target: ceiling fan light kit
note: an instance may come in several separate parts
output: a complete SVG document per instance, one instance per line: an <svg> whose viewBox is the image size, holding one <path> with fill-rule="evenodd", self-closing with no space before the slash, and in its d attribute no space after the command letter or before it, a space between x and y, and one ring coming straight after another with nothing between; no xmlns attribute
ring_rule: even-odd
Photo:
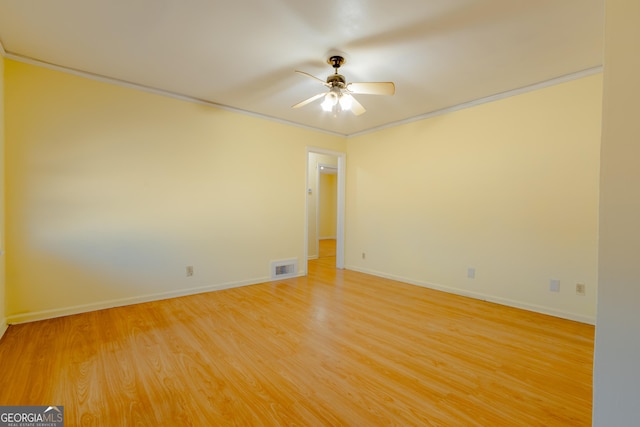
<svg viewBox="0 0 640 427"><path fill-rule="evenodd" d="M334 69L334 73L327 77L326 82L306 72L295 70L295 72L313 79L328 87L329 91L325 93L320 93L313 96L292 106L292 108L300 108L318 99L325 97L320 107L327 112L331 112L335 115L341 111L350 111L357 116L363 114L366 110L351 94L392 95L395 93L395 86L393 82L366 82L348 83L345 77L338 73L339 68L345 63L344 56L334 55L328 58L327 63L331 65Z"/></svg>
<svg viewBox="0 0 640 427"><path fill-rule="evenodd" d="M342 93L337 92L332 88L325 96L321 106L323 110L329 112L333 110L333 108L337 106Z"/></svg>

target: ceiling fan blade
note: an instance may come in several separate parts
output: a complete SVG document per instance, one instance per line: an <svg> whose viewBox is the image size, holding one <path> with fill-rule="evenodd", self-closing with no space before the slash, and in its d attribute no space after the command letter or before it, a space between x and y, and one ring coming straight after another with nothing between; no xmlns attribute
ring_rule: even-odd
<svg viewBox="0 0 640 427"><path fill-rule="evenodd" d="M319 82L325 86L330 87L330 85L325 81L317 77L305 72L297 70L294 70L295 72L313 79Z"/></svg>
<svg viewBox="0 0 640 427"><path fill-rule="evenodd" d="M298 108L306 105L326 95L324 94L326 93L319 93L307 99L292 106L291 108Z"/></svg>
<svg viewBox="0 0 640 427"><path fill-rule="evenodd" d="M347 93L343 93L342 97L347 97L351 98L351 105L350 109L353 113L354 115L358 116L366 112L366 109L351 95Z"/></svg>
<svg viewBox="0 0 640 427"><path fill-rule="evenodd" d="M351 83L347 84L346 88L349 92L359 94L387 95L393 95L395 92L395 86L393 82L362 82L360 83Z"/></svg>

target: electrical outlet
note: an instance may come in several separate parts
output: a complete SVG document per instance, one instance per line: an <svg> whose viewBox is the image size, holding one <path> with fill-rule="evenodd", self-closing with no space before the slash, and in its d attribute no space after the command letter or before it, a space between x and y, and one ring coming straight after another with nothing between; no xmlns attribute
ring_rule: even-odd
<svg viewBox="0 0 640 427"><path fill-rule="evenodd" d="M186 269L186 276L188 277L193 276L194 273L193 266L187 266Z"/></svg>
<svg viewBox="0 0 640 427"><path fill-rule="evenodd" d="M467 277L474 280L476 272L475 268L471 268L470 266L467 271Z"/></svg>
<svg viewBox="0 0 640 427"><path fill-rule="evenodd" d="M576 295L583 296L587 295L586 294L586 285L581 283L577 283L576 286Z"/></svg>
<svg viewBox="0 0 640 427"><path fill-rule="evenodd" d="M560 280L555 279L551 279L549 283L549 290L552 292L559 292L560 290Z"/></svg>

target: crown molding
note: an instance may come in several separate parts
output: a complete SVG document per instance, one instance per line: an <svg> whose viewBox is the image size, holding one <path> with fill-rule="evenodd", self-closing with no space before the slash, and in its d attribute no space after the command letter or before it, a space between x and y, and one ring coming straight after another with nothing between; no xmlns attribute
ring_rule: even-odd
<svg viewBox="0 0 640 427"><path fill-rule="evenodd" d="M507 91L475 100L434 111L402 120L393 122L377 127L360 132L348 135L348 138L359 136L410 123L442 115L487 103L507 98L559 84L604 72L603 71L603 66L598 66L592 68L565 75L541 82Z"/></svg>
<svg viewBox="0 0 640 427"><path fill-rule="evenodd" d="M270 121L339 137L350 138L365 135L401 125L423 120L460 110L503 99L563 83L604 72L603 66L599 66L572 73L530 85L518 88L475 100L434 111L351 134L345 134L305 125L267 115L244 110L205 100L130 82L58 65L6 52L0 40L0 53L3 57L28 64L42 67L90 79L185 101Z"/></svg>
<svg viewBox="0 0 640 427"><path fill-rule="evenodd" d="M197 98L134 83L97 74L58 65L15 54L2 50L3 56L8 59L65 73L105 83L113 84L119 86L176 99L197 104L211 107L240 114L283 124L291 126L341 137L347 137L348 135L301 124L267 115L236 108Z"/></svg>

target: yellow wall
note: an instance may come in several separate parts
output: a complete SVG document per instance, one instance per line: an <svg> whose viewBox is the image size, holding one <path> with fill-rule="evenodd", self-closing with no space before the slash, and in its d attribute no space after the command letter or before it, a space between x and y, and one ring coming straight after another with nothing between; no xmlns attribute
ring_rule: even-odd
<svg viewBox="0 0 640 427"><path fill-rule="evenodd" d="M319 197L320 201L319 206L319 216L318 220L319 236L320 239L336 238L337 200L337 174L323 174L320 175L319 192Z"/></svg>
<svg viewBox="0 0 640 427"><path fill-rule="evenodd" d="M345 151L345 139L92 80L18 62L6 60L6 94L7 236L7 317L16 322L156 298L268 280L271 261L304 257L306 146ZM194 277L186 277L185 267L194 266Z"/></svg>
<svg viewBox="0 0 640 427"><path fill-rule="evenodd" d="M594 377L594 426L636 426L640 417L640 369L637 364L640 359L640 282L638 275L640 252L640 123L638 103L640 96L640 58L637 53L640 42L640 3L636 0L606 0L604 94L601 173L598 315L596 326Z"/></svg>
<svg viewBox="0 0 640 427"><path fill-rule="evenodd" d="M366 135L346 139L104 83L6 59L6 136L7 306L6 317L15 322L267 280L271 261L304 257L305 180L318 159L307 160L306 146L348 153L347 184L346 263L349 268L589 322L595 315L601 75L593 76ZM549 293L549 279L561 279L561 293ZM578 282L587 284L587 297L577 297L573 288ZM185 266L194 265L195 276L186 278ZM317 233L309 231L309 257ZM466 278L469 267L476 268L476 279Z"/></svg>
<svg viewBox="0 0 640 427"><path fill-rule="evenodd" d="M588 322L595 321L597 268L598 188L602 76L594 75L486 104L352 138L348 142L346 246L346 264L348 268ZM561 280L560 293L548 291L550 279ZM576 296L575 283L586 283L587 296ZM468 267L476 269L475 279L468 279Z"/></svg>
<svg viewBox="0 0 640 427"><path fill-rule="evenodd" d="M7 328L5 317L5 296L6 292L5 269L5 259L4 252L5 248L4 241L4 218L5 214L4 205L4 150L5 134L4 111L4 58L0 55L0 251L2 252L0 255L0 338Z"/></svg>

